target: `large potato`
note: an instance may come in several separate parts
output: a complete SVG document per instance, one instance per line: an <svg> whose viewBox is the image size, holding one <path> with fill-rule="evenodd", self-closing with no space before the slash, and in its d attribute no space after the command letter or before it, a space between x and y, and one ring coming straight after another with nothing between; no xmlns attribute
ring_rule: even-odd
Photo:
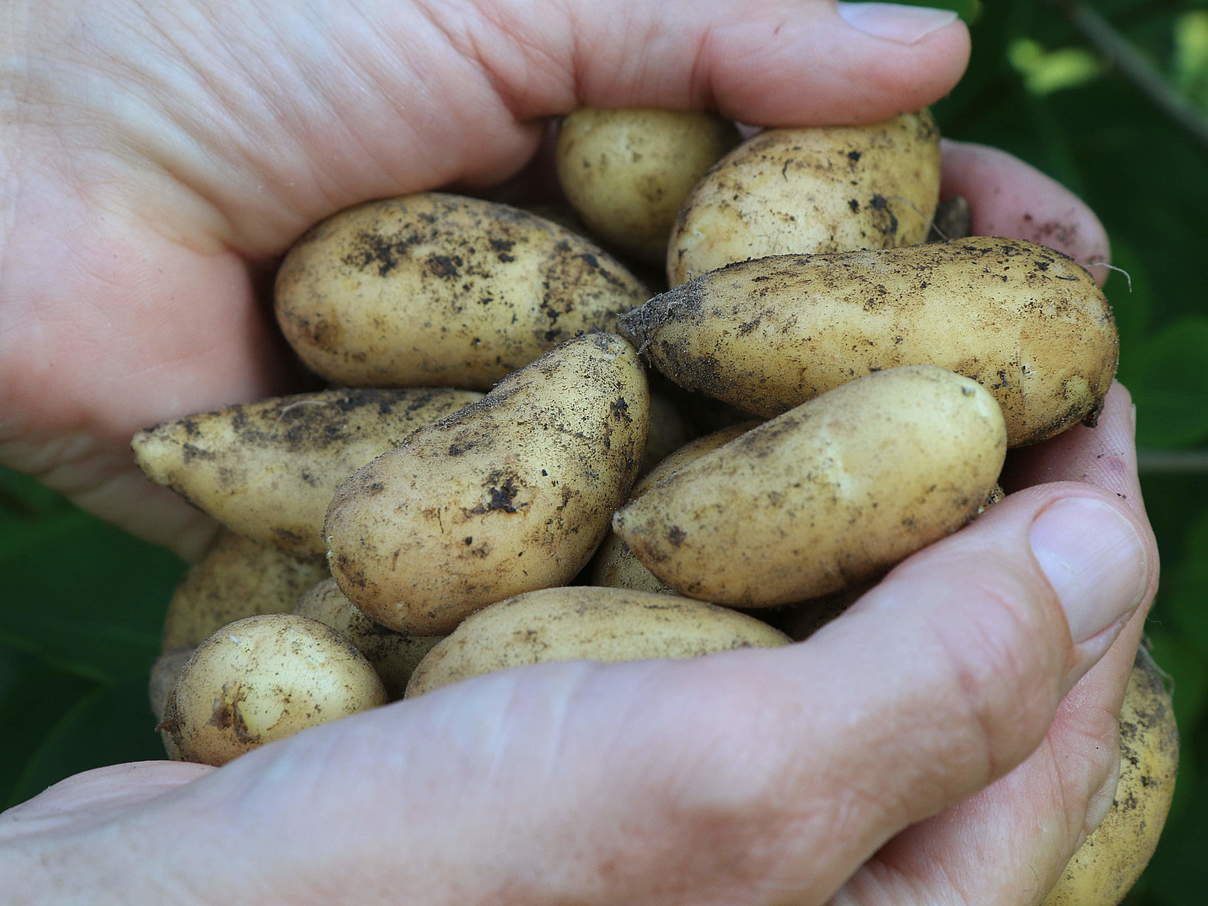
<svg viewBox="0 0 1208 906"><path fill-rule="evenodd" d="M585 659L606 662L660 658L690 658L714 652L750 647L775 647L789 643L788 637L759 620L722 607L681 597L611 588L567 587L530 592L492 605L466 619L448 638L437 644L416 669L406 693L409 698L470 677L517 666L554 661Z"/></svg>
<svg viewBox="0 0 1208 906"><path fill-rule="evenodd" d="M480 402L415 433L403 446L376 459L338 487L325 524L331 570L344 594L375 621L399 631L428 635L450 632L469 612L524 591L565 584L583 567L607 529L611 513L623 501L636 476L645 443L648 419L648 390L635 351L623 340L610 334L590 334L565 343L503 381Z"/></svg>
<svg viewBox="0 0 1208 906"><path fill-rule="evenodd" d="M876 124L860 126L771 129L754 136L722 159L700 182L685 203L670 240L667 259L668 281L673 286L729 263L779 254L811 254L912 245L924 241L938 201L940 173L939 132L929 111L923 110Z"/></svg>
<svg viewBox="0 0 1208 906"><path fill-rule="evenodd" d="M647 298L646 289L615 260L581 236L519 209L477 199L439 193L423 193L356 206L321 222L302 237L287 255L276 277L276 312L283 333L305 363L316 372L338 383L365 386L451 386L485 389L565 339L593 330L615 331L616 316Z"/></svg>
<svg viewBox="0 0 1208 906"><path fill-rule="evenodd" d="M189 570L174 592L164 620L162 646L164 652L183 646L195 647L219 628L235 620L258 614L290 612L303 592L329 574L322 558L300 559L289 555L274 547L223 530L203 558Z"/></svg>
<svg viewBox="0 0 1208 906"><path fill-rule="evenodd" d="M304 729L386 703L386 692L373 668L351 643L323 623L292 614L270 614L246 618L225 626L201 644L186 663L168 699L161 727L173 757L219 766L259 746L290 736Z"/></svg>
<svg viewBox="0 0 1208 906"><path fill-rule="evenodd" d="M622 319L622 327L659 371L680 384L765 416L776 415L856 377L901 365L930 364L963 374L989 389L1004 410L1010 446L1042 441L1081 421L1092 423L1115 374L1119 343L1110 306L1086 270L1061 253L1021 240L978 237L901 249L814 256L778 256L731 265L660 295Z"/></svg>
<svg viewBox="0 0 1208 906"><path fill-rule="evenodd" d="M334 579L329 577L318 583L301 595L293 613L319 621L332 628L356 647L374 667L382 681L391 700L402 697L408 681L417 664L442 637L409 635L393 631L374 622L344 596Z"/></svg>
<svg viewBox="0 0 1208 906"><path fill-rule="evenodd" d="M616 109L582 108L565 117L559 130L556 152L557 175L564 193L594 235L650 263L664 264L671 228L689 192L710 167L740 140L734 123L704 112L647 109Z"/></svg>
<svg viewBox="0 0 1208 906"><path fill-rule="evenodd" d="M1044 900L1042 906L1115 906L1122 901L1140 876L1155 851L1172 801L1179 758L1179 740L1171 696L1162 673L1144 648L1139 653L1128 684L1119 721L1120 741L1120 771L1113 803L1105 819L1086 839L1068 863L1060 880Z"/></svg>
<svg viewBox="0 0 1208 906"><path fill-rule="evenodd" d="M613 529L655 575L684 595L724 604L759 607L799 601L833 592L878 574L918 549L961 527L976 514L995 484L1005 456L1005 432L1001 412L993 397L975 382L935 367L917 366L884 371L853 381L755 428L722 447L682 467L625 505L614 517Z"/></svg>
<svg viewBox="0 0 1208 906"><path fill-rule="evenodd" d="M132 440L137 462L149 477L172 488L237 533L275 546L295 556L322 555L325 551L321 533L323 517L337 484L376 456L396 446L418 428L482 398L482 393L446 388L423 388L406 390L342 389L283 397L192 416L140 432Z"/></svg>

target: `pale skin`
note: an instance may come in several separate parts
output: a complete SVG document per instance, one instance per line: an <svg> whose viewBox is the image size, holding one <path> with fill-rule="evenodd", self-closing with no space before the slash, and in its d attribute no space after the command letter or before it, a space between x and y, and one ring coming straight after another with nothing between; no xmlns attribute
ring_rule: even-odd
<svg viewBox="0 0 1208 906"><path fill-rule="evenodd" d="M913 557L809 642L774 651L737 652L690 662L549 665L484 677L271 744L220 769L164 761L114 767L76 776L0 816L0 885L9 903L539 904L1035 904L1112 798L1116 714L1157 576L1157 554L1137 487L1131 402L1117 386L1100 422L1013 457L1008 498L966 529ZM443 186L487 187L513 176L538 149L541 119L581 105L707 107L754 125L871 121L936 100L960 78L969 46L963 25L908 13L844 11L822 0L701 4L687 0L298 3L5 0L0 43L0 463L35 475L105 518L193 557L214 526L133 472L126 443L135 429L172 417L296 388L299 375L273 334L259 293L275 259L310 223L359 200ZM1103 227L1082 204L1038 172L998 151L953 143L945 149L945 192L970 198L976 231L1041 239L1088 263L1108 257ZM1046 573L1027 540L1054 539L1036 526L1074 500L1095 502L1089 525L1063 524L1060 564Z"/></svg>

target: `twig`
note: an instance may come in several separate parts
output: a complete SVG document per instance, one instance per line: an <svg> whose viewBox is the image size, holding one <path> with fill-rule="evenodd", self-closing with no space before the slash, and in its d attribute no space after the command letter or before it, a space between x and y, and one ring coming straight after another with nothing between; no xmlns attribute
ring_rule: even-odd
<svg viewBox="0 0 1208 906"><path fill-rule="evenodd" d="M1073 26L1139 90L1152 102L1208 150L1208 122L1189 101L1175 91L1164 78L1106 19L1083 3L1057 1Z"/></svg>
<svg viewBox="0 0 1208 906"><path fill-rule="evenodd" d="M1138 454L1138 468L1141 473L1150 475L1201 474L1208 475L1208 450L1197 449L1189 450L1139 449Z"/></svg>

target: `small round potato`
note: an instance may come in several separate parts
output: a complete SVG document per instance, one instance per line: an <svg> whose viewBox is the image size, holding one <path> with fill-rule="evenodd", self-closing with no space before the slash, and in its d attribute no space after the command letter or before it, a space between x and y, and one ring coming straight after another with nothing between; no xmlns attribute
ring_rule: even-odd
<svg viewBox="0 0 1208 906"><path fill-rule="evenodd" d="M160 729L168 736L173 757L218 766L262 745L290 736L304 729L384 704L388 696L375 670L350 642L322 623L292 614L270 614L245 618L225 626L201 644L184 667L168 699Z"/></svg>
<svg viewBox="0 0 1208 906"><path fill-rule="evenodd" d="M556 153L557 174L564 193L595 236L651 264L664 264L671 227L688 194L708 169L740 140L735 124L709 113L652 109L617 109L581 108L565 118L559 130Z"/></svg>
<svg viewBox="0 0 1208 906"><path fill-rule="evenodd" d="M406 693L409 698L470 677L517 666L563 660L592 660L606 662L660 658L690 658L714 652L751 647L773 647L788 644L791 639L762 621L726 608L681 597L615 588L565 587L526 593L492 605L466 619L450 636L433 648L416 669Z"/></svg>

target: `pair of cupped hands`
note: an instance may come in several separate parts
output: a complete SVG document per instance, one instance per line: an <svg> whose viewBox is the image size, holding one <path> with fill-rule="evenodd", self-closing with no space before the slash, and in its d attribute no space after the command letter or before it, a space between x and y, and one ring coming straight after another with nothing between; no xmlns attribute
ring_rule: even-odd
<svg viewBox="0 0 1208 906"><path fill-rule="evenodd" d="M491 675L303 733L217 769L168 761L112 766L73 777L0 816L0 885L8 904L645 904L1026 904L1038 902L1111 803L1117 762L1116 717L1157 577L1157 556L1137 485L1133 405L1116 385L1097 424L1010 455L1006 499L966 528L908 559L841 617L799 645L677 662L560 663ZM300 388L263 303L274 261L309 224L361 200L450 186L477 191L509 181L537 156L545 118L582 105L711 109L756 126L872 122L931 103L954 87L968 59L969 34L950 13L899 6L808 0L311 0L99 0L4 0L0 43L0 464L30 473L108 520L195 557L214 525L134 472L127 442L136 429L174 417ZM1039 239L1086 263L1107 260L1107 239L1096 217L1057 183L994 149L946 142L942 193L970 199L975 233Z"/></svg>

